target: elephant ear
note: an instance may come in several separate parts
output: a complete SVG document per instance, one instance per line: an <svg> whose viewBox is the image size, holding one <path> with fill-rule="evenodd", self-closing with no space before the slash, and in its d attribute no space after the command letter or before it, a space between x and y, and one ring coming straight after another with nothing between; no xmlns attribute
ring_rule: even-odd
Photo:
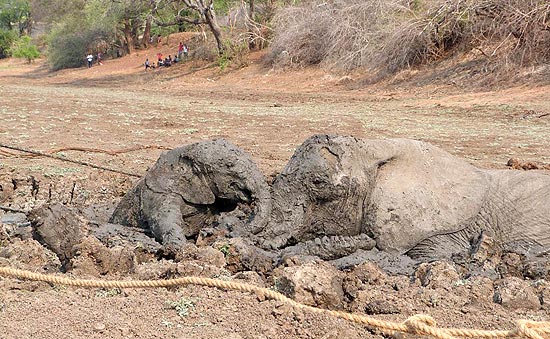
<svg viewBox="0 0 550 339"><path fill-rule="evenodd" d="M489 185L489 179L486 173L436 147L420 142L409 140L397 139L392 141L393 156L386 162L380 164L376 174L374 186L369 204L366 210L375 216L371 226L380 249L404 253L423 240L434 235L458 232L468 221L477 215L485 199Z"/></svg>
<svg viewBox="0 0 550 339"><path fill-rule="evenodd" d="M161 156L153 168L149 170L145 178L148 187L152 190L158 192L178 194L186 202L199 205L206 205L213 204L216 198L209 185L206 174L201 168L202 166L192 158L185 154L186 147L180 147L165 153Z"/></svg>

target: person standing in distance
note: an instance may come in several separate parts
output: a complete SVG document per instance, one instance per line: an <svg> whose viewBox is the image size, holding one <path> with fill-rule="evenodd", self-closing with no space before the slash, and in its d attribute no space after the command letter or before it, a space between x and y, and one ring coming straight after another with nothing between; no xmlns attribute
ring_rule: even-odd
<svg viewBox="0 0 550 339"><path fill-rule="evenodd" d="M93 56L91 53L87 55L86 60L87 58L88 68L90 68L92 67L93 60Z"/></svg>

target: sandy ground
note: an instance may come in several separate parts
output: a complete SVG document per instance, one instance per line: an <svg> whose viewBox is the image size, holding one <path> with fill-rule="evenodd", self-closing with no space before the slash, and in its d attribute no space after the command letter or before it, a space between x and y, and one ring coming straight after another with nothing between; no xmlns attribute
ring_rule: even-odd
<svg viewBox="0 0 550 339"><path fill-rule="evenodd" d="M159 50L166 54L175 49L177 38L171 46L162 46L116 60L106 60L105 65L50 73L42 60L30 65L16 60L0 60L0 143L49 153L141 175L154 163L162 149L207 139L225 138L249 152L267 176L272 177L280 171L298 145L313 134L345 134L365 138L411 138L430 142L478 166L486 168L505 168L509 158L550 164L550 86L525 86L489 91L470 91L451 85L415 87L376 86L353 89L354 78L335 76L316 69L282 72L263 65L260 54L252 55L246 67L222 71L218 67L201 62L187 61L167 69L143 70L144 57L153 57ZM77 289L38 283L20 282L1 278L0 283L0 338L371 338L381 338L379 333L344 321L293 310L277 302L257 300L256 296L199 287L172 289L111 291ZM512 328L514 319L549 320L548 300L538 306L492 302L499 282L472 282L459 275L456 280L426 286L417 279L389 277L381 282L364 282L362 296L346 306L349 311L365 313L368 302L387 302L396 306L392 312L373 312L378 317L399 321L418 313L432 314L440 325L506 329ZM58 202L77 207L117 201L137 178L0 148L0 204L27 210L48 202ZM38 271L43 263L0 246L0 264L18 264ZM193 303L186 315L180 315L169 303L183 300ZM526 284L540 290L549 287L544 280Z"/></svg>

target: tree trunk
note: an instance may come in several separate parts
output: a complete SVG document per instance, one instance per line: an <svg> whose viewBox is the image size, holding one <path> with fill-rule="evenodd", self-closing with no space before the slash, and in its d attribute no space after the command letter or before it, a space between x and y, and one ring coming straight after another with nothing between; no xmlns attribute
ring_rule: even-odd
<svg viewBox="0 0 550 339"><path fill-rule="evenodd" d="M221 30L217 22L215 14L212 8L212 6L208 6L203 9L203 14L204 18L212 32L216 41L217 45L218 53L220 55L224 53L224 49Z"/></svg>
<svg viewBox="0 0 550 339"><path fill-rule="evenodd" d="M124 22L124 26L123 31L126 42L126 46L127 52L128 54L132 54L135 50L134 39L132 35L132 26L129 19L125 19Z"/></svg>
<svg viewBox="0 0 550 339"><path fill-rule="evenodd" d="M247 23L248 24L249 36L249 40L248 44L250 50L254 50L256 47L256 43L253 30L255 29L254 25ZM255 0L249 0L249 20L254 21L255 12L254 1Z"/></svg>
<svg viewBox="0 0 550 339"><path fill-rule="evenodd" d="M149 15L146 20L146 22L142 40L141 45L146 48L149 46L151 34L151 23L152 19Z"/></svg>

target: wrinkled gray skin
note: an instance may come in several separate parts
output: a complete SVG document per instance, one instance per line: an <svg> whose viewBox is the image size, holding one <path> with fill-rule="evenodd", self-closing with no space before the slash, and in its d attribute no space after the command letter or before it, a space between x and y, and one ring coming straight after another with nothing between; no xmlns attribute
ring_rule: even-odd
<svg viewBox="0 0 550 339"><path fill-rule="evenodd" d="M109 222L147 229L162 245L178 247L188 239L195 239L202 228L214 226L228 229L234 236L242 234L256 234L265 227L270 211L270 199L269 190L264 177L252 160L245 152L224 140L215 140L188 145L163 153L156 163L136 185L126 194L113 213Z"/></svg>
<svg viewBox="0 0 550 339"><path fill-rule="evenodd" d="M272 185L272 215L269 223L259 235L264 248L284 252L317 255L325 259L335 259L363 250L376 249L399 255L404 254L416 259L430 259L446 257L465 251L475 251L482 237L490 237L497 246L511 248L524 254L543 256L550 248L550 174L539 172L522 172L506 170L481 170L427 143L404 139L364 140L343 136L314 136L305 141Z"/></svg>

